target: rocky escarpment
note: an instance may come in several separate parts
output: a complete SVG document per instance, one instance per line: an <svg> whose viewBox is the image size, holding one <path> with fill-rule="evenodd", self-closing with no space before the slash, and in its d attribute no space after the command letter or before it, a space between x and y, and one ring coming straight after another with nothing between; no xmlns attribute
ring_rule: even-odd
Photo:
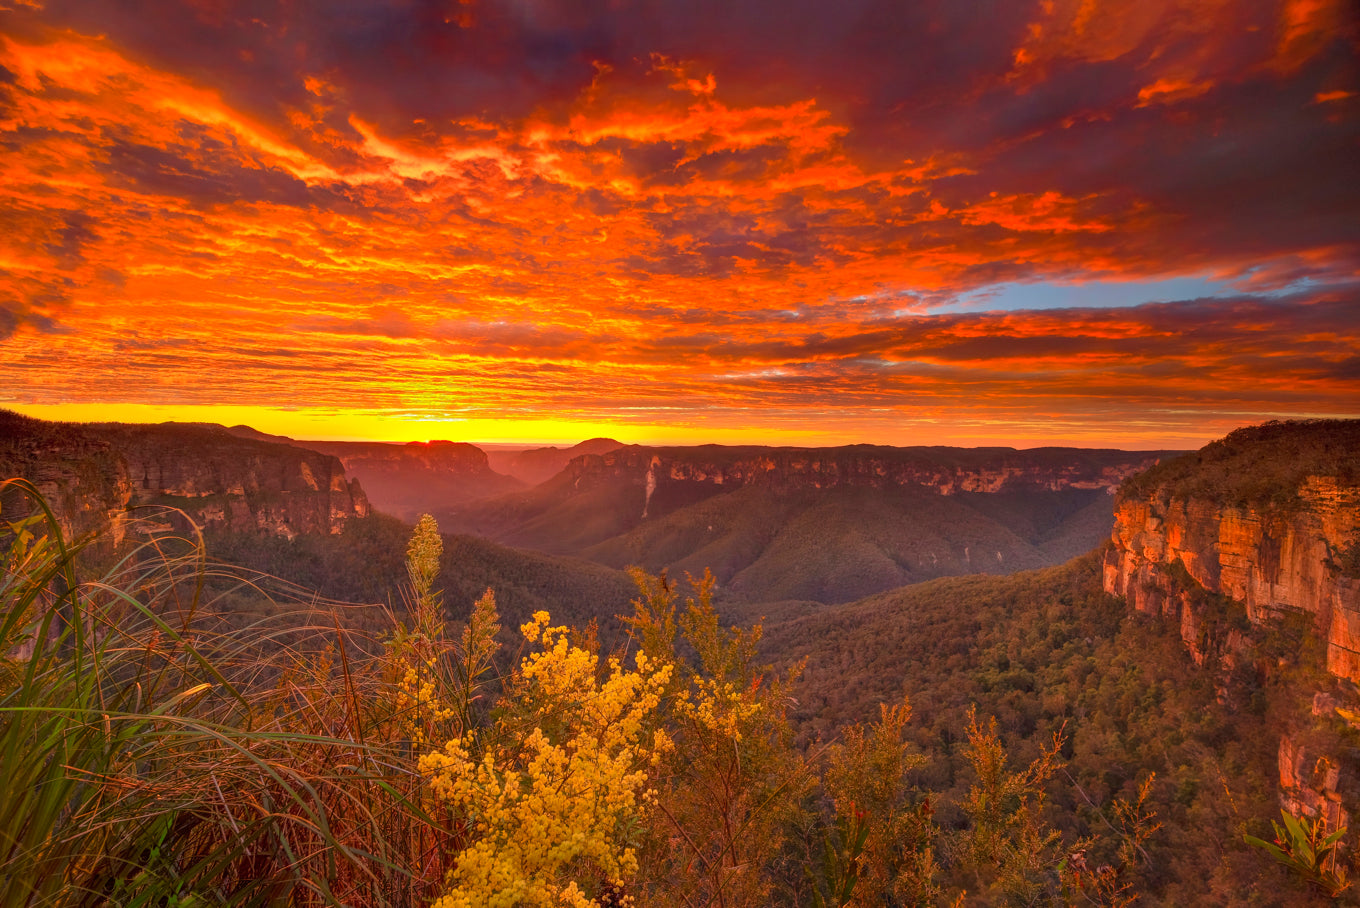
<svg viewBox="0 0 1360 908"><path fill-rule="evenodd" d="M1183 639L1201 661L1209 654L1204 651L1206 627L1202 610L1195 607L1197 588L1229 597L1244 608L1248 620L1259 625L1284 612L1307 612L1327 642L1326 668L1336 676L1360 682L1360 578L1347 575L1346 560L1360 541L1360 487L1337 475L1303 476L1290 497L1230 503L1231 496L1212 498L1202 491L1183 496L1169 486L1121 499L1116 506L1113 542L1105 561L1105 589L1126 598L1138 611L1159 613L1178 621Z"/></svg>
<svg viewBox="0 0 1360 908"><path fill-rule="evenodd" d="M301 533L339 533L347 520L369 514L369 502L358 482L348 479L338 458L285 444L237 437L221 427L192 425L63 424L39 421L0 411L0 475L28 479L43 493L67 533L79 534L108 524L116 540L121 539L130 522L146 516L171 523L186 517L204 529L267 532L291 537Z"/></svg>
<svg viewBox="0 0 1360 908"><path fill-rule="evenodd" d="M878 488L920 487L948 496L966 492L989 493L1026 488L1038 490L1103 489L1113 492L1122 482L1171 453L1051 448L1020 451L1009 448L890 447L863 445L828 448L729 447L710 445L686 448L654 448L633 446L573 459L554 482L569 483L578 488L587 483L626 480L654 490L664 483L695 483L726 487L757 485L788 489L823 489L847 486Z"/></svg>
<svg viewBox="0 0 1360 908"><path fill-rule="evenodd" d="M608 438L593 438L567 448L547 447L507 450L491 446L486 449L491 468L500 473L516 478L529 485L535 485L556 476L576 457L591 454L602 454L623 447L622 443Z"/></svg>
<svg viewBox="0 0 1360 908"><path fill-rule="evenodd" d="M376 509L413 521L420 513L446 506L508 492L523 487L519 480L493 471L485 451L471 444L441 441L403 443L299 441L294 444L337 457L348 473L361 481Z"/></svg>
<svg viewBox="0 0 1360 908"><path fill-rule="evenodd" d="M1297 815L1322 818L1332 830L1348 825L1360 805L1360 762L1350 741L1360 720L1360 554L1360 421L1270 424L1238 431L1194 454L1171 461L1126 484L1117 501L1112 542L1104 561L1104 589L1123 597L1138 611L1168 618L1198 663L1220 673L1222 696L1234 696L1229 678L1244 671L1257 682L1270 681L1278 699L1276 713L1286 717L1279 733L1278 767L1281 806ZM1268 632L1292 622L1313 628L1287 651ZM1310 675L1309 639L1318 641L1324 654Z"/></svg>

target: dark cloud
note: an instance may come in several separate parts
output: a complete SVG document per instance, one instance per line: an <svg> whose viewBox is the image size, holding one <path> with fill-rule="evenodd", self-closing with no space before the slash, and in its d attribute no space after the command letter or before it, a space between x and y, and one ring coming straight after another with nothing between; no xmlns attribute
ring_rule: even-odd
<svg viewBox="0 0 1360 908"><path fill-rule="evenodd" d="M305 207L312 199L306 183L284 170L251 161L235 144L207 134L207 129L184 123L180 133L198 133L197 140L169 148L162 148L119 139L107 147L105 169L109 174L144 192L180 198L197 205L216 205L240 202L266 202Z"/></svg>
<svg viewBox="0 0 1360 908"><path fill-rule="evenodd" d="M0 297L0 341L8 340L18 332L21 327L26 327L44 335L64 335L72 333L71 329L49 314L22 301ZM56 300L40 301L50 303Z"/></svg>
<svg viewBox="0 0 1360 908"><path fill-rule="evenodd" d="M347 111L394 137L433 147L446 137L493 134L457 123L470 118L511 124L533 115L562 121L605 66L626 94L675 98L671 74L654 71L658 58L716 77L719 95L730 103L783 103L811 97L847 125L845 148L869 167L946 154L970 161L975 174L935 190L951 204L966 205L994 192L1058 191L1144 205L1162 214L1162 245L1132 252L1146 258L1250 257L1286 246L1360 243L1353 214L1360 204L1355 112L1337 118L1312 99L1324 87L1360 87L1353 34L1337 29L1286 82L1270 63L1279 43L1278 8L1262 1L1234 4L1200 24L1177 3L1154 4L1142 32L1110 35L1117 11L1063 43L1063 29L1079 27L1037 3L777 2L612 3L605 0L483 0L466 6L444 0L347 0L331 3L164 4L147 17L132 3L56 0L42 14L44 21L104 35L144 60L218 89L232 106L260 117L336 166L361 167ZM205 160L176 149L120 145L111 151L111 165L142 185L206 201L256 199L305 205L307 193L278 172L230 167L203 137ZM662 189L706 177L737 181L764 177L781 154L778 148L725 149L689 158L681 143L608 141L598 150L617 155L644 184ZM709 271L746 250L729 237L714 237ZM1189 88L1139 97L1165 73L1182 73ZM297 112L327 126L331 141L298 126ZM1020 47L1038 61L1016 76ZM1047 35L1054 48L1028 47L1032 34Z"/></svg>
<svg viewBox="0 0 1360 908"><path fill-rule="evenodd" d="M86 246L95 242L99 239L98 233L92 228L93 219L86 213L79 211L67 212L63 217L64 226L58 231L55 241L45 244L43 248L62 268L71 269L85 262L83 251Z"/></svg>

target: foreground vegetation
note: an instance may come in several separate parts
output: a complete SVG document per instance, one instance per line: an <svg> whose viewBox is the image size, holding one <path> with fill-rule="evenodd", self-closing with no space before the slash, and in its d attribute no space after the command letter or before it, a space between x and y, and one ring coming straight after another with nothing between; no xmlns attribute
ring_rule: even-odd
<svg viewBox="0 0 1360 908"><path fill-rule="evenodd" d="M1085 645L1080 678L1087 686L1124 685L1131 668L1088 662L1118 656L1074 634L1113 635L1057 609L1017 644L986 644L989 600L977 597L973 632L989 653L976 672L979 693L922 692L925 726L898 687L855 724L813 722L825 709L837 667L789 664L777 672L760 664L761 630L722 627L707 577L683 594L672 581L638 572L626 646L603 650L595 626L561 627L544 610L527 617L508 652L495 597L489 590L456 626L448 624L438 578L443 542L431 520L419 523L407 547L402 597L378 638L337 611L294 609L285 625L273 613L251 623L221 618L235 599L263 593L208 564L201 539L151 533L90 575L30 487L35 516L6 513L4 569L0 590L0 775L0 905L360 904L365 905L1123 905L1148 890L1147 862L1158 857L1160 778L1121 762L1127 746L1096 742L1147 733L1103 717L1090 737L1080 704L1050 704L1036 658L1045 646ZM1064 821L1071 789L1058 785L1072 762L1098 760L1104 747L1115 777L1087 788L1082 824ZM1323 892L1259 860L1260 904L1301 904ZM1220 818L1190 813L1185 836L1241 836ZM952 714L936 700L953 695L984 707ZM1143 715L1118 687L1112 693L1127 717ZM946 741L952 755L940 768L936 741Z"/></svg>

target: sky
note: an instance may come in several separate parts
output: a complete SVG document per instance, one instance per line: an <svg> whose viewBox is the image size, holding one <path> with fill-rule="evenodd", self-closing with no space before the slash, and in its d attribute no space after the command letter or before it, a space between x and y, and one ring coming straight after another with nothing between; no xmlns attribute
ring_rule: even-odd
<svg viewBox="0 0 1360 908"><path fill-rule="evenodd" d="M50 419L243 423L299 438L572 442L601 434L641 443L1068 445L1134 448L1195 447L1238 426L1282 418L1360 417L1360 23L1350 0L1008 0L1004 2L827 0L408 0L117 2L0 0L0 406Z"/></svg>

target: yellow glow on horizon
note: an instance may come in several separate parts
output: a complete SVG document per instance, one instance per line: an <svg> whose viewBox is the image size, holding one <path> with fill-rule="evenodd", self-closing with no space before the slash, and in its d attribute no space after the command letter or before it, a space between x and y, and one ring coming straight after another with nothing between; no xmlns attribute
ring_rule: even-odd
<svg viewBox="0 0 1360 908"><path fill-rule="evenodd" d="M810 447L830 447L864 443L894 446L937 445L960 447L1038 447L1119 448L1127 450L1192 450L1242 425L1265 420L1270 414L1253 419L1208 419L1192 431L1173 433L1155 421L1143 426L1128 422L1118 439L1110 438L1108 425L1089 425L1076 421L1054 420L1045 426L1005 420L965 419L943 422L887 418L819 428L813 420L797 420L784 427L691 422L666 425L644 422L527 418L426 418L406 413L204 405L92 404L24 404L0 400L0 406L30 417L52 421L151 424L168 422L246 425L261 432L299 440L403 442L445 440L484 444L569 446L590 438L609 437L626 444L685 446L708 444Z"/></svg>
<svg viewBox="0 0 1360 908"><path fill-rule="evenodd" d="M794 445L824 445L838 442L817 439L817 433L803 430L674 426L543 419L435 419L367 412L342 412L314 409L286 410L260 407L126 404L24 404L0 402L0 406L31 417L50 421L154 424L163 422L214 423L226 426L245 425L262 432L303 440L402 442L444 440L505 444L571 445L592 437L609 437L628 444L685 445L708 443Z"/></svg>

